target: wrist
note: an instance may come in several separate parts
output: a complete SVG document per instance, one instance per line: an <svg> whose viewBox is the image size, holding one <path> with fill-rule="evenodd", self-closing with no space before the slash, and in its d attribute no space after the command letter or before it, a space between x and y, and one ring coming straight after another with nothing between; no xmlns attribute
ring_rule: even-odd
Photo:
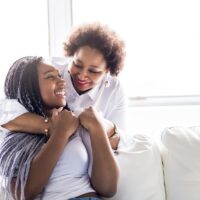
<svg viewBox="0 0 200 200"><path fill-rule="evenodd" d="M53 131L55 130L51 131L50 137L49 137L48 141L52 141L54 144L63 145L64 144L65 146L68 142L70 138L70 137L65 135L57 134L58 133Z"/></svg>
<svg viewBox="0 0 200 200"><path fill-rule="evenodd" d="M100 132L101 133L105 133L106 137L107 135L105 128L105 127L100 124L96 124L96 125L91 127L87 129L89 134L92 135L99 135ZM103 134L100 134L101 135Z"/></svg>
<svg viewBox="0 0 200 200"><path fill-rule="evenodd" d="M50 125L49 127L50 119L51 118L45 117L44 117L43 121L44 123L44 127L43 132L46 136L48 139L50 137L49 130Z"/></svg>

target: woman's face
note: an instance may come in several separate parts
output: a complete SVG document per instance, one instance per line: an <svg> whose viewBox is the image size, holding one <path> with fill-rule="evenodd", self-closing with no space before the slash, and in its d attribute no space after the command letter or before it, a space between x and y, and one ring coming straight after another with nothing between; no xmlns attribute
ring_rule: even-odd
<svg viewBox="0 0 200 200"><path fill-rule="evenodd" d="M56 108L62 107L66 105L66 97L65 90L66 84L64 80L61 77L58 70L52 66L44 63L41 63L38 67L38 75L40 91L42 99L45 104L47 110L51 109Z"/></svg>
<svg viewBox="0 0 200 200"><path fill-rule="evenodd" d="M81 94L91 89L95 86L102 80L104 76L108 71L106 62L102 53L95 49L88 46L83 46L78 49L74 54L71 66L69 67L69 71L71 75L72 81L75 88L78 93Z"/></svg>

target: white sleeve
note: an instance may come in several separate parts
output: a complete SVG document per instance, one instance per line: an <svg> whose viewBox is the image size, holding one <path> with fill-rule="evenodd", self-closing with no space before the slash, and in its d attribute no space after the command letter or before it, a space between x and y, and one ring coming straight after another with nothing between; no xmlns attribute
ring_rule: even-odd
<svg viewBox="0 0 200 200"><path fill-rule="evenodd" d="M8 122L25 113L28 112L16 99L2 99L4 100L0 100L0 125L2 125Z"/></svg>
<svg viewBox="0 0 200 200"><path fill-rule="evenodd" d="M111 121L116 124L116 126L122 130L126 131L126 127L127 109L127 98L123 89L120 85L118 88L117 87L112 98L113 99L112 104L113 105L108 107L110 108L109 114L107 119Z"/></svg>
<svg viewBox="0 0 200 200"><path fill-rule="evenodd" d="M109 109L109 114L105 118L112 122L116 125L120 134L120 141L118 147L119 148L127 145L126 133L127 127L127 119L128 99L122 86L120 82L118 82L118 84L116 87L112 96L112 104L110 104Z"/></svg>

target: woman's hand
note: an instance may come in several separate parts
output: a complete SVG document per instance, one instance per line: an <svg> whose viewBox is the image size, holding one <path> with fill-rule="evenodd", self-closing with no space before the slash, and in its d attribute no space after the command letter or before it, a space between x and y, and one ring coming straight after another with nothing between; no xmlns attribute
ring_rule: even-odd
<svg viewBox="0 0 200 200"><path fill-rule="evenodd" d="M107 135L109 139L112 149L115 150L119 147L118 146L120 140L120 136L118 132L117 133L116 128L114 124L114 123L104 118L103 121L103 126L105 127Z"/></svg>
<svg viewBox="0 0 200 200"><path fill-rule="evenodd" d="M79 119L70 111L59 109L54 109L53 112L52 116L50 120L51 120L49 132L50 136L56 134L57 137L59 135L62 139L63 137L67 139L70 137L70 136L74 134L74 133L77 129L79 125Z"/></svg>

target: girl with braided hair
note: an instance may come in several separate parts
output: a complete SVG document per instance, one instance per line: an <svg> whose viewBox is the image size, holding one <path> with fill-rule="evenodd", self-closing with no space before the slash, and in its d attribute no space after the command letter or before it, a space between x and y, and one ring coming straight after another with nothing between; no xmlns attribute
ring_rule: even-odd
<svg viewBox="0 0 200 200"><path fill-rule="evenodd" d="M13 133L4 130L4 138L0 145L0 175L2 178L2 187L4 191L6 200L11 199L21 200L44 199L65 200L72 199L97 200L101 198L100 196L112 196L116 192L118 176L118 168L104 128L102 124L102 119L96 111L91 107L82 112L78 118L70 111L63 109L66 105L65 81L62 79L58 70L44 61L41 57L32 57L31 56L21 58L14 63L8 72L5 83L5 94L8 99L13 98L26 108L28 112L39 115L42 118L51 119L51 125L48 130L47 134L28 134L20 131Z"/></svg>

